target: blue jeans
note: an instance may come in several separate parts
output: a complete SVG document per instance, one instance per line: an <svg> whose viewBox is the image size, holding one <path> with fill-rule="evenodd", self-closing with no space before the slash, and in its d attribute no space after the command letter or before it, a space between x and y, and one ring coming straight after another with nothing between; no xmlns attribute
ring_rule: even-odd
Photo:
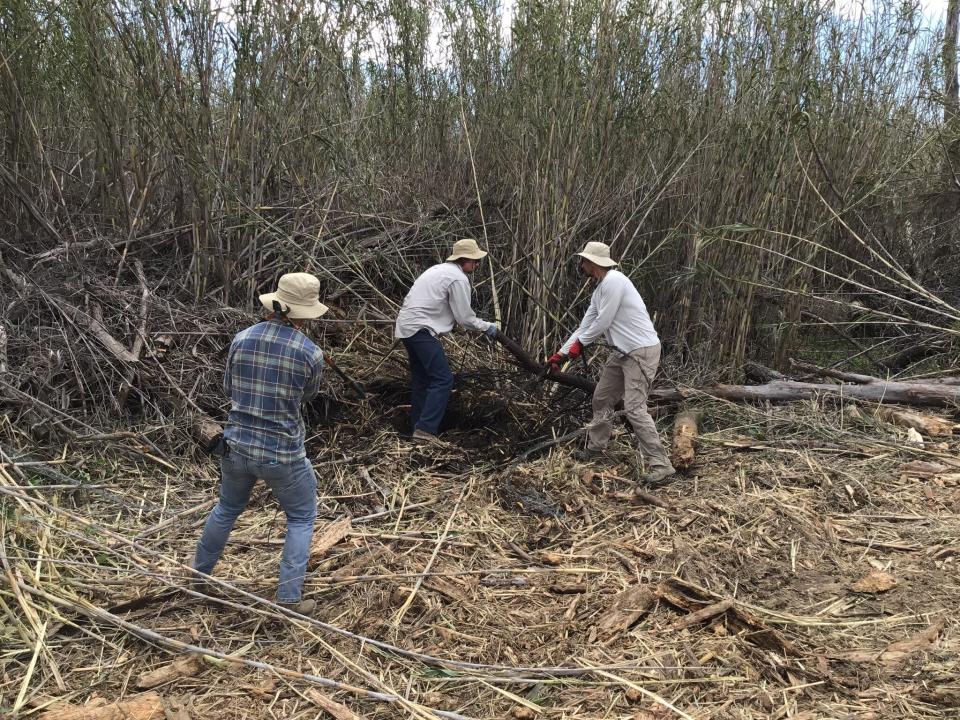
<svg viewBox="0 0 960 720"><path fill-rule="evenodd" d="M408 353L411 376L411 413L412 427L436 435L439 430L450 396L453 385L453 376L440 340L423 328L411 337L401 339Z"/></svg>
<svg viewBox="0 0 960 720"><path fill-rule="evenodd" d="M317 481L312 466L306 458L290 463L257 463L231 450L221 461L221 483L219 500L207 520L196 550L194 569L209 575L221 556L235 522L246 507L257 480L262 479L268 486L286 515L287 531L280 564L277 602L296 603L301 599L317 510Z"/></svg>

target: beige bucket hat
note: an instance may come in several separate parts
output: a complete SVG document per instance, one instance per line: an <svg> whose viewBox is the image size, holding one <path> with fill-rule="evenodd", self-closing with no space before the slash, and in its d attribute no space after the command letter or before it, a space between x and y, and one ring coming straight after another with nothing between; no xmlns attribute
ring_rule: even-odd
<svg viewBox="0 0 960 720"><path fill-rule="evenodd" d="M480 249L475 240L471 239L462 239L455 242L453 246L452 253L445 261L450 262L460 259L466 259L479 260L486 256L487 252Z"/></svg>
<svg viewBox="0 0 960 720"><path fill-rule="evenodd" d="M267 310L274 311L274 301L278 302L288 318L293 319L312 319L317 318L325 314L329 308L325 305L319 302L319 280L310 273L287 273L279 279L276 292L259 295L259 300Z"/></svg>
<svg viewBox="0 0 960 720"><path fill-rule="evenodd" d="M602 267L612 267L617 265L618 263L610 258L610 250L608 245L600 242L588 242L582 251L576 254Z"/></svg>

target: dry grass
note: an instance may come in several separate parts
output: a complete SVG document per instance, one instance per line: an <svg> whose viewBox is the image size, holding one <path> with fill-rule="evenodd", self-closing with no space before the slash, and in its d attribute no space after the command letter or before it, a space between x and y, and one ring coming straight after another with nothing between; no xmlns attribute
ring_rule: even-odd
<svg viewBox="0 0 960 720"><path fill-rule="evenodd" d="M27 713L55 699L79 702L133 697L140 673L168 664L186 650L203 656L199 669L156 688L178 717L318 717L315 687L363 717L516 717L605 718L954 717L959 696L956 557L960 550L960 467L921 477L900 472L905 462L955 457L957 441L911 450L885 426L849 428L841 408L832 404L760 409L708 404L697 465L659 495L667 509L629 502L634 455L627 438L619 438L609 464L591 468L571 462L564 446L506 473L518 445L491 431L450 431L450 447L424 448L399 438L376 408L377 396L313 435L310 445L322 492L317 534L346 514L354 518L343 539L315 557L305 591L320 602L315 618L294 617L270 604L283 534L282 514L266 493L258 495L240 521L219 567L217 599L184 590L185 572L217 480L212 461L158 463L115 451L120 440L44 453L47 465L6 463L2 469L4 585L0 591L4 616L2 706ZM610 631L610 611L619 593L647 587L654 600L633 626ZM884 593L855 593L848 587L874 569L891 574L898 584ZM477 390L458 402L464 418L497 404L497 393ZM889 646L933 627L932 639L895 658ZM698 621L689 613L726 598L718 614ZM532 395L516 417L526 422L541 410ZM85 489L64 490L58 474L84 480Z"/></svg>

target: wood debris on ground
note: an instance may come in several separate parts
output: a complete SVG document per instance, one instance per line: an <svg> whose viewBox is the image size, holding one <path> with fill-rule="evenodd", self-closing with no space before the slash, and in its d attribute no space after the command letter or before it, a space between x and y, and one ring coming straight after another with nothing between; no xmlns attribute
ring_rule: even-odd
<svg viewBox="0 0 960 720"><path fill-rule="evenodd" d="M56 719L111 717L109 707L143 720L150 714L181 717L387 718L655 718L886 717L894 698L900 717L950 718L958 693L957 564L960 560L960 444L947 408L939 412L858 402L856 415L839 391L792 404L742 404L688 392L678 432L680 475L652 491L636 484L644 471L631 434L621 425L607 455L587 465L570 456L582 436L556 441L581 427L589 414L589 399L577 386L547 387L505 354L460 371L442 446L416 445L404 436L406 369L379 328L333 326L321 343L339 350L338 363L366 386L362 400L332 374L321 398L307 409L309 454L319 479L319 511L305 593L319 604L311 621L292 617L271 607L284 531L284 516L266 489L258 488L230 539L210 594L184 592L195 544L217 488L217 462L196 447L198 416L224 420L220 372L224 342L249 319L230 309L216 309L217 327L182 303L148 312L146 342L135 363L103 336L123 337L109 314L60 305L47 311L79 323L99 357L23 363L27 347L8 337L8 365L18 362L18 385L2 387L16 421L0 426L0 550L3 610L0 707ZM77 377L87 378L106 403L85 414ZM665 405L657 418L665 436L674 425L678 406ZM124 291L117 307L140 308L139 282ZM59 343L52 322L37 331L42 343ZM122 386L136 413L111 405ZM923 435L922 446L903 441L907 428ZM117 428L116 417L150 417Z"/></svg>

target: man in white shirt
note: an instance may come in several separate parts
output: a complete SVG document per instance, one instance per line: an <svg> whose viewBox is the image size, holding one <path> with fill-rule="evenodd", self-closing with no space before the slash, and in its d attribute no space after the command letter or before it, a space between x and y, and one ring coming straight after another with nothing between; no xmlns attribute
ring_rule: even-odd
<svg viewBox="0 0 960 720"><path fill-rule="evenodd" d="M609 246L599 242L588 242L580 254L580 269L597 283L588 309L580 325L556 354L547 359L552 369L559 370L559 365L568 358L579 357L584 347L603 336L611 349L611 355L603 369L592 399L593 417L588 434L587 449L576 454L580 459L593 459L605 449L612 435L612 423L609 417L618 401L622 399L627 416L637 436L639 445L648 460L649 470L643 479L649 485L659 484L676 473L661 442L655 425L647 409L647 399L660 359L661 345L642 298L629 278L614 268L617 264L610 256Z"/></svg>
<svg viewBox="0 0 960 720"><path fill-rule="evenodd" d="M465 328L485 333L491 340L497 336L496 324L478 318L471 308L471 288L468 275L475 270L487 253L479 249L475 239L462 239L455 243L451 254L445 262L433 266L419 276L407 294L396 321L395 336L402 341L408 353L411 376L411 416L414 439L431 441L436 440L453 385L453 376L438 336L451 331L455 322Z"/></svg>

